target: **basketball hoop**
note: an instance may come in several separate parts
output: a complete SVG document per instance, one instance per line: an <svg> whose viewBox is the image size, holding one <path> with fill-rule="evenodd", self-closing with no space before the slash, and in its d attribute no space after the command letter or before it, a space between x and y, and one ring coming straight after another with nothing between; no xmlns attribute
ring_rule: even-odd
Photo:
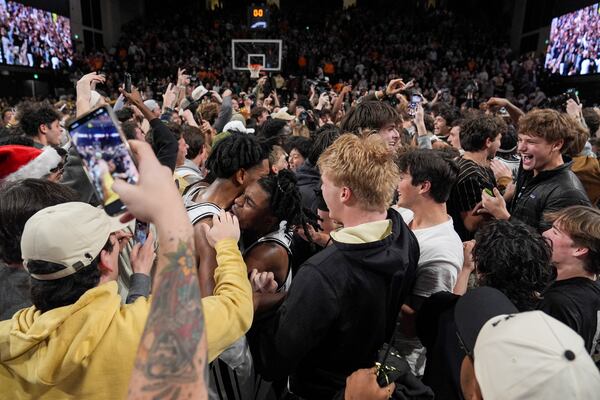
<svg viewBox="0 0 600 400"><path fill-rule="evenodd" d="M250 64L249 63L248 68L250 71L250 75L251 79L258 79L261 69L263 68L261 64Z"/></svg>

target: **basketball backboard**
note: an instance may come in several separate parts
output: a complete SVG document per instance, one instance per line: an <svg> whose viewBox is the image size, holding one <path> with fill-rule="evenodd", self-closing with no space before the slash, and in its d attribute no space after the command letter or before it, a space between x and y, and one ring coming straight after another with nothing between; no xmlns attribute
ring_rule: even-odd
<svg viewBox="0 0 600 400"><path fill-rule="evenodd" d="M248 65L252 64L258 64L262 65L264 71L280 71L282 64L282 40L274 39L232 39L232 68L235 70L242 70L249 71Z"/></svg>

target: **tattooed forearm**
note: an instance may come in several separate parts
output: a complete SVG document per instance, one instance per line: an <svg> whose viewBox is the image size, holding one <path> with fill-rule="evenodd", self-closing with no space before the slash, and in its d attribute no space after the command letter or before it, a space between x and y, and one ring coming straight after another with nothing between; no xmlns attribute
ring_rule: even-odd
<svg viewBox="0 0 600 400"><path fill-rule="evenodd" d="M206 345L203 314L192 240L187 243L182 241L178 244L175 252L164 254L163 259L164 267L157 272L152 304L140 345L133 374L132 385L130 389L130 397L136 392L134 397L158 399L175 399L193 394L195 398L203 398L201 389L207 381L206 354Z"/></svg>

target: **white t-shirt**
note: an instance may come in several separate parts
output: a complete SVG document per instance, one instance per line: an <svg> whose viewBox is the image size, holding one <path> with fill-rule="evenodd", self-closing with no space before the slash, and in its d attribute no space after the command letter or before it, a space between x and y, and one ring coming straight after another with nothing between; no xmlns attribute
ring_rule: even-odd
<svg viewBox="0 0 600 400"><path fill-rule="evenodd" d="M448 221L425 229L417 229L412 231L417 238L421 252L417 269L417 277L412 294L419 296L428 297L435 293L442 291L451 292L454 288L458 274L461 270L464 258L462 242L454 229L452 218L448 215ZM401 215L408 226L414 218L413 212L405 208L394 207Z"/></svg>
<svg viewBox="0 0 600 400"><path fill-rule="evenodd" d="M428 228L412 230L418 241L420 248L420 256L417 271L417 276L412 294L418 296L427 297L440 291L452 291L456 282L458 274L462 267L464 258L462 241L454 229L452 218L448 215L448 221ZM397 208L407 225L413 220L414 214L410 209Z"/></svg>
<svg viewBox="0 0 600 400"><path fill-rule="evenodd" d="M448 215L448 221L428 228L412 230L418 241L420 248L420 256L417 269L417 275L412 294L417 296L428 297L435 293L442 291L452 292L463 263L464 256L462 242L460 238L454 229L452 218ZM393 344L408 363L413 373L418 376L422 376L424 372L426 357L425 351L418 338L407 338L398 330ZM402 215L407 226L413 220L414 214L411 210L394 206L392 207Z"/></svg>

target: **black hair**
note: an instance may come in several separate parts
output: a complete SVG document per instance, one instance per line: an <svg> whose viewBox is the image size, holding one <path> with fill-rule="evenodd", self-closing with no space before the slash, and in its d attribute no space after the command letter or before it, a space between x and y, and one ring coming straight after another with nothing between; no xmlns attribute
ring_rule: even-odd
<svg viewBox="0 0 600 400"><path fill-rule="evenodd" d="M90 264L71 275L55 280L38 280L32 277L30 280L30 292L31 300L34 306L43 313L56 308L73 304L87 291L97 286L100 280L101 272L99 268L100 260L100 253ZM59 271L65 268L63 265L39 260L32 260L27 263L27 268L29 273L41 275ZM112 252L114 247L109 238L102 249L108 252Z"/></svg>
<svg viewBox="0 0 600 400"><path fill-rule="evenodd" d="M123 122L122 121L121 128L122 130L128 140L136 139L136 131L138 127L138 126L137 122L125 120L127 121Z"/></svg>
<svg viewBox="0 0 600 400"><path fill-rule="evenodd" d="M476 152L482 150L484 147L487 139L494 141L498 134L504 134L507 129L506 123L501 118L484 115L479 117L469 119L461 126L460 139L461 146L465 151L472 152Z"/></svg>
<svg viewBox="0 0 600 400"><path fill-rule="evenodd" d="M582 114L586 124L590 131L590 136L594 136L600 127L600 115L596 112L594 108L588 107L582 109Z"/></svg>
<svg viewBox="0 0 600 400"><path fill-rule="evenodd" d="M257 120L264 112L268 112L268 109L264 107L260 106L255 106L257 107L252 108L251 113L251 118L253 118Z"/></svg>
<svg viewBox="0 0 600 400"><path fill-rule="evenodd" d="M165 125L171 132L175 137L178 141L182 136L183 130L181 125L170 121L164 123Z"/></svg>
<svg viewBox="0 0 600 400"><path fill-rule="evenodd" d="M316 115L317 114L319 118L327 117L331 117L331 109L327 108L322 108L324 109L318 110L316 111Z"/></svg>
<svg viewBox="0 0 600 400"><path fill-rule="evenodd" d="M302 197L297 185L297 180L295 174L287 169L283 169L276 174L272 174L259 179L258 183L261 187L269 196L270 210L280 223L282 221L287 221L287 230L289 231L294 227L298 227L302 226L307 233L308 231L308 224L316 222L316 217L303 208L302 203Z"/></svg>
<svg viewBox="0 0 600 400"><path fill-rule="evenodd" d="M313 108L308 96L304 95L299 95L297 101L296 100L296 105L303 108L307 111L312 109Z"/></svg>
<svg viewBox="0 0 600 400"><path fill-rule="evenodd" d="M194 159L197 155L201 153L205 145L205 138L203 133L201 129L193 126L186 125L182 127L183 137L188 147L186 158L189 159Z"/></svg>
<svg viewBox="0 0 600 400"><path fill-rule="evenodd" d="M461 127L465 120L464 118L458 118L454 120L448 125L451 127Z"/></svg>
<svg viewBox="0 0 600 400"><path fill-rule="evenodd" d="M425 127L427 132L432 132L434 131L435 123L434 119L430 114L426 113L424 115L424 119Z"/></svg>
<svg viewBox="0 0 600 400"><path fill-rule="evenodd" d="M518 141L518 136L515 128L511 125L507 125L507 129L502 135L500 148L501 152L506 153L512 153L510 154L516 153L516 149Z"/></svg>
<svg viewBox="0 0 600 400"><path fill-rule="evenodd" d="M25 224L29 218L42 209L55 205L79 200L78 194L67 186L41 179L26 179L16 182L8 182L2 185L0 192L0 257L7 263L22 263L20 243Z"/></svg>
<svg viewBox="0 0 600 400"><path fill-rule="evenodd" d="M21 145L25 146L34 147L34 142L32 138L30 137L18 135L10 134L9 135L1 137L0 140L0 146L3 145Z"/></svg>
<svg viewBox="0 0 600 400"><path fill-rule="evenodd" d="M315 132L315 138L312 144L308 157L309 162L314 166L316 166L318 160L322 153L339 137L341 133L339 128L332 124L325 124Z"/></svg>
<svg viewBox="0 0 600 400"><path fill-rule="evenodd" d="M308 138L300 136L292 136L288 137L284 146L285 149L288 154L295 148L302 156L302 157L307 158L310 152L312 145L312 141Z"/></svg>
<svg viewBox="0 0 600 400"><path fill-rule="evenodd" d="M435 108L436 114L445 120L447 127L451 127L454 121L460 118L460 114L459 110L455 107L444 103L439 103L439 105Z"/></svg>
<svg viewBox="0 0 600 400"><path fill-rule="evenodd" d="M11 107L7 107L3 109L2 108L1 116L2 120L4 119L5 115L9 112L13 111L15 109Z"/></svg>
<svg viewBox="0 0 600 400"><path fill-rule="evenodd" d="M124 107L114 112L117 118L120 122L125 122L130 120L134 117L134 113L132 109L129 107Z"/></svg>
<svg viewBox="0 0 600 400"><path fill-rule="evenodd" d="M55 121L60 121L60 115L53 107L46 103L24 102L18 105L17 110L18 110L17 119L19 121L19 125L26 136L35 137L39 135L39 127L42 125L49 125Z"/></svg>
<svg viewBox="0 0 600 400"><path fill-rule="evenodd" d="M430 181L430 189L429 194L436 203L445 203L448 199L452 188L457 179L459 171L459 167L450 157L443 153L436 150L426 149L415 149L404 152L397 157L397 164L401 172L409 172L412 178L411 183L414 186L422 183L426 181Z"/></svg>
<svg viewBox="0 0 600 400"><path fill-rule="evenodd" d="M377 101L366 101L351 109L345 116L341 122L340 128L343 133L350 133L359 134L364 129L378 130L390 123L397 123L401 121L401 116L399 112L387 102Z"/></svg>
<svg viewBox="0 0 600 400"><path fill-rule="evenodd" d="M227 179L231 177L240 169L248 170L260 164L263 160L268 159L269 149L254 136L246 134L236 133L232 133L218 142L212 149L211 153L206 163L207 168L218 178Z"/></svg>
<svg viewBox="0 0 600 400"><path fill-rule="evenodd" d="M284 128L287 126L287 122L282 120L276 119L269 119L264 122L259 132L259 136L266 138L264 139L269 139L281 136L285 134Z"/></svg>
<svg viewBox="0 0 600 400"><path fill-rule="evenodd" d="M504 293L515 305L519 311L527 311L535 309L540 299L540 294L551 280L551 250L544 238L533 228L520 222L497 220L485 225L476 233L475 238L476 243L472 252L479 278L479 285L493 287Z"/></svg>

